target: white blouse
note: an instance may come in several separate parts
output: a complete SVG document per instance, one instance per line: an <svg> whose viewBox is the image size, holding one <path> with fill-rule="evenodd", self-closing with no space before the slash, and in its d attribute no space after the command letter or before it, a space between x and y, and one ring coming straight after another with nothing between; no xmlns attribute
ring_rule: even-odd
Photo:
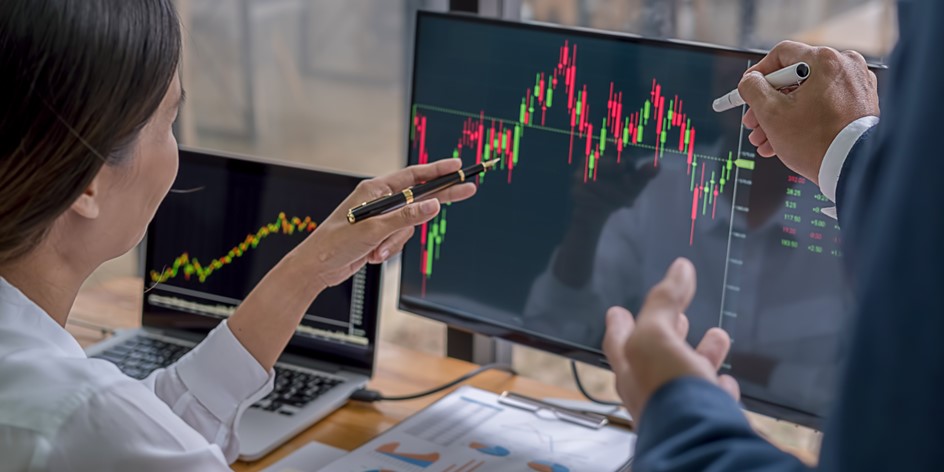
<svg viewBox="0 0 944 472"><path fill-rule="evenodd" d="M264 370L236 339L224 321L199 345L169 368L159 370L140 381L126 376L108 361L88 358L74 338L20 291L0 277L0 471L201 471L230 470L227 465L238 457L239 443L235 433L239 419L247 407L272 390L273 373Z"/></svg>

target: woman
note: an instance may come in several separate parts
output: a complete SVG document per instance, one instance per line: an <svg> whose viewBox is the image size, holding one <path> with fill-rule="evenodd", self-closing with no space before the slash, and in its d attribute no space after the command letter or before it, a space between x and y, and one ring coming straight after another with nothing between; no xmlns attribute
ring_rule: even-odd
<svg viewBox="0 0 944 472"><path fill-rule="evenodd" d="M353 226L347 222L343 213L355 204L459 169L458 159L414 167L363 183L319 228L275 266L232 315L180 362L139 382L127 377L106 361L88 358L64 328L76 294L85 279L103 262L123 254L139 242L150 219L176 177L177 145L171 129L183 96L177 73L181 44L179 24L171 0L5 0L0 3L0 331L0 470L227 470L239 451L236 424L244 408L271 390L273 366L310 303L325 288L344 281L366 263L380 263L401 249L416 225L429 220L439 212L439 200L427 200ZM459 201L475 194L475 185L464 183L438 195L441 201Z"/></svg>

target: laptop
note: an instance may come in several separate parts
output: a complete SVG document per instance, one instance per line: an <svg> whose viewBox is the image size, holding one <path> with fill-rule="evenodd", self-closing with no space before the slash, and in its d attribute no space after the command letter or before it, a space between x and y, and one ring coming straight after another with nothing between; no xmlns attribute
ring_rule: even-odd
<svg viewBox="0 0 944 472"><path fill-rule="evenodd" d="M353 191L362 178L215 152L181 148L179 173L172 189L148 227L142 275L145 281L142 328L123 332L87 350L90 356L113 361L125 374L142 380L155 370L170 365L203 339L220 321L230 315L251 290L280 259L298 244ZM325 290L310 306L275 369L275 391L246 410L238 426L241 460L256 460L346 403L351 393L365 386L373 371L381 279L381 266L367 265L343 284Z"/></svg>

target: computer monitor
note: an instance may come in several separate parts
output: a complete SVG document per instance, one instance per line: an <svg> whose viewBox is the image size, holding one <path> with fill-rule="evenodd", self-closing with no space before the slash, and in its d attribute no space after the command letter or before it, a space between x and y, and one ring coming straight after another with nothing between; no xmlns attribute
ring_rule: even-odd
<svg viewBox="0 0 944 472"><path fill-rule="evenodd" d="M458 157L467 165L500 158L500 169L479 178L480 192L470 201L444 207L440 216L422 227L403 252L399 307L462 328L606 367L601 347L607 308L619 304L637 313L647 293L677 256L692 259L698 274L698 291L687 312L693 345L713 326L729 331L734 345L722 370L740 380L745 405L756 411L816 428L829 405L838 370L839 342L849 295L843 285L841 237L837 221L823 213L831 205L814 184L787 169L779 160L758 158L741 124L744 108L720 114L711 109L712 101L735 87L746 69L763 57L760 53L584 30L421 12L417 22L409 129L408 164Z"/></svg>
<svg viewBox="0 0 944 472"><path fill-rule="evenodd" d="M143 323L146 327L191 332L200 337L228 317L271 268L315 229L354 189L363 178L244 157L182 148L178 174L171 192L162 203L148 229L145 260L145 287ZM368 265L345 282L322 292L308 309L287 348L288 353L370 374L373 367L380 287L380 266Z"/></svg>

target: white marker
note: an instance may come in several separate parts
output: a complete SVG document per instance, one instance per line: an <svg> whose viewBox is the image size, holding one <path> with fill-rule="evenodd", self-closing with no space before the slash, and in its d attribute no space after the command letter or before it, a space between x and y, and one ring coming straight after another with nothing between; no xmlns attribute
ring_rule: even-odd
<svg viewBox="0 0 944 472"><path fill-rule="evenodd" d="M779 89L798 85L810 77L811 70L808 64L804 62L800 62L771 73L764 77L774 88ZM723 112L744 105L745 102L736 89L719 98L713 102L713 108L715 112Z"/></svg>

